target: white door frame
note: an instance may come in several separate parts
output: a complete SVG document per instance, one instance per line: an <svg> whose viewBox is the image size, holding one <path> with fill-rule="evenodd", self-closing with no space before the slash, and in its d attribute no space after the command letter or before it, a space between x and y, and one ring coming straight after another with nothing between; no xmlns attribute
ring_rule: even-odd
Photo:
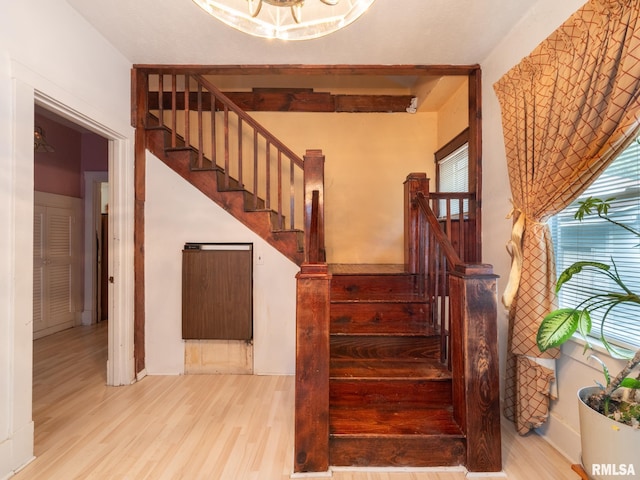
<svg viewBox="0 0 640 480"><path fill-rule="evenodd" d="M134 347L133 300L134 275L133 268L133 168L126 165L132 165L130 140L46 95L34 89L33 103L38 105L91 131L108 139L108 173L110 208L112 213L109 217L109 256L108 267L109 276L114 278L114 282L109 284L109 303L107 385L127 385L135 380L135 366L133 354Z"/></svg>
<svg viewBox="0 0 640 480"><path fill-rule="evenodd" d="M85 223L84 234L84 303L82 314L82 325L90 325L96 323L98 319L97 296L98 285L97 278L97 253L95 247L94 237L96 224L100 205L98 201L100 184L109 181L108 171L86 171L84 174L84 219Z"/></svg>
<svg viewBox="0 0 640 480"><path fill-rule="evenodd" d="M3 247L0 264L3 275L2 310L0 317L7 318L7 322L0 321L0 367L7 369L0 377L0 406L8 415L0 415L0 429L8 433L7 441L0 441L0 475L26 464L33 457L34 437L32 402L33 379L33 239L34 189L34 108L37 104L108 139L109 145L109 176L111 204L109 274L114 277L114 283L109 286L109 306L107 380L108 385L126 385L135 381L134 341L134 132L128 117L129 111L109 110L110 103L102 106L87 102L82 93L67 89L14 59L10 59L10 81L2 83L3 93L10 89L10 96L0 98L0 110L7 113L1 123L5 141L2 146L3 172L0 176L2 204L0 215L6 222L6 230L0 238Z"/></svg>

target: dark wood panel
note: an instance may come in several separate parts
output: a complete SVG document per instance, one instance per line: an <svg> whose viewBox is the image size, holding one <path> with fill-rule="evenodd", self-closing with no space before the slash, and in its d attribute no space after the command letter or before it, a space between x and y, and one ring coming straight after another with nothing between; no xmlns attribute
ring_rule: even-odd
<svg viewBox="0 0 640 480"><path fill-rule="evenodd" d="M382 335L331 335L331 358L350 358L354 359L381 358L394 359L423 358L440 358L440 336L404 336Z"/></svg>
<svg viewBox="0 0 640 480"><path fill-rule="evenodd" d="M181 74L226 75L382 75L405 76L470 75L480 70L480 65L371 65L313 65L291 64L269 65L190 65L186 64L174 65L150 64L134 64L132 68L148 73L162 72L166 74Z"/></svg>
<svg viewBox="0 0 640 480"><path fill-rule="evenodd" d="M410 409L412 408L439 407L452 404L450 374L449 378L436 381L412 378L408 379L352 379L346 378L340 379L332 378L330 388L330 401L332 407L358 408L358 405L400 405L404 408Z"/></svg>
<svg viewBox="0 0 640 480"><path fill-rule="evenodd" d="M405 112L410 105L414 95L335 95L335 111L340 112L382 113L387 112Z"/></svg>
<svg viewBox="0 0 640 480"><path fill-rule="evenodd" d="M356 303L349 302L345 303L331 303L331 333L352 334L395 334L399 335L416 334L435 334L432 327L427 325L427 319L430 318L429 311L429 304L425 302L375 303L360 302Z"/></svg>
<svg viewBox="0 0 640 480"><path fill-rule="evenodd" d="M252 336L252 252L248 247L244 250L183 250L183 259L182 336L186 339L221 339L250 340Z"/></svg>
<svg viewBox="0 0 640 480"><path fill-rule="evenodd" d="M415 467L435 467L463 465L465 461L466 441L463 437L442 435L424 436L413 435L400 437L344 437L332 438L330 444L330 457L332 465L361 467L376 466Z"/></svg>
<svg viewBox="0 0 640 480"><path fill-rule="evenodd" d="M306 112L333 112L368 113L405 112L413 97L412 95L334 95L328 92L316 92L312 90L289 88L280 89L255 89L249 92L223 92L232 102L245 111ZM212 96L209 92L203 91L199 101L198 92L189 92L186 96L189 102L185 102L185 94L182 90L176 93L175 104L176 110L184 110L186 104L189 110L197 111L199 104L202 111L212 111ZM148 92L148 105L150 110L157 110L160 106L158 92ZM173 103L173 97L172 92L162 92L162 106L164 110L171 110ZM218 100L215 104L215 110L221 110L225 107Z"/></svg>

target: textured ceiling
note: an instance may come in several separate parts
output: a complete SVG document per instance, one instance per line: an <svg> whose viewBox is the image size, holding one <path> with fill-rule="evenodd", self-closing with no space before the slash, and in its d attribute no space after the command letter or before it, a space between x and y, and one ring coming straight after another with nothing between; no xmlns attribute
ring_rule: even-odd
<svg viewBox="0 0 640 480"><path fill-rule="evenodd" d="M365 15L343 30L319 39L291 42L255 38L236 31L212 18L190 0L66 0L133 63L146 64L381 64L466 65L480 63L505 34L512 29L531 6L531 0L377 0Z"/></svg>

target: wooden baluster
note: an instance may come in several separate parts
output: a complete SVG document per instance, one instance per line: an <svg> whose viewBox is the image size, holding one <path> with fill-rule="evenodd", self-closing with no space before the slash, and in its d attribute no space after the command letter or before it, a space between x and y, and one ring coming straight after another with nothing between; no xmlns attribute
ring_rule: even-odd
<svg viewBox="0 0 640 480"><path fill-rule="evenodd" d="M448 239L452 243L452 221L451 202L451 198L445 198L445 231Z"/></svg>
<svg viewBox="0 0 640 480"><path fill-rule="evenodd" d="M171 138L171 147L176 149L177 141L177 85L176 87L177 80L177 76L174 74L172 74L172 88L171 92L172 98L172 105Z"/></svg>
<svg viewBox="0 0 640 480"><path fill-rule="evenodd" d="M271 201L270 203L271 191L271 143L267 138L266 145L265 172L265 208L270 210Z"/></svg>
<svg viewBox="0 0 640 480"><path fill-rule="evenodd" d="M191 144L190 139L190 101L189 97L190 91L190 79L189 75L185 75L184 78L185 85L184 90L184 121L185 133L184 140L185 144L184 146L188 148Z"/></svg>
<svg viewBox="0 0 640 480"><path fill-rule="evenodd" d="M289 211L290 217L290 229L293 230L295 229L295 165L293 159L290 158L290 213Z"/></svg>
<svg viewBox="0 0 640 480"><path fill-rule="evenodd" d="M164 81L164 75L160 72L158 82L158 93L159 111L158 116L159 114L159 126L163 126L164 124L164 85L163 87Z"/></svg>
<svg viewBox="0 0 640 480"><path fill-rule="evenodd" d="M426 281L430 292L429 299L434 315L434 321L431 325L436 328L440 323L441 312L438 311L440 292L441 294L440 283L440 262L438 245L434 238L430 234L427 246L428 247L427 260L428 267L426 274L427 279Z"/></svg>
<svg viewBox="0 0 640 480"><path fill-rule="evenodd" d="M204 154L203 121L202 94L202 86L199 82L197 85L197 107L198 129L197 127L198 135L198 153L197 168L202 170L203 166Z"/></svg>
<svg viewBox="0 0 640 480"><path fill-rule="evenodd" d="M224 172L224 185L225 189L229 189L230 182L229 175L229 157L230 153L229 151L230 147L229 138L229 109L225 104L224 109Z"/></svg>
<svg viewBox="0 0 640 480"><path fill-rule="evenodd" d="M450 306L449 303L450 298L448 294L448 270L449 266L446 257L439 251L439 256L441 264L439 277L440 297L440 342L441 362L450 361L449 354L448 335L448 331L450 327L448 323L449 311ZM450 369L450 364L448 366Z"/></svg>
<svg viewBox="0 0 640 480"><path fill-rule="evenodd" d="M241 117L238 117L238 161L237 165L238 171L237 176L239 185L243 187L243 174L242 172L243 168L242 163L243 165L243 122Z"/></svg>
<svg viewBox="0 0 640 480"><path fill-rule="evenodd" d="M459 205L458 209L459 213L459 243L458 252L460 259L464 262L469 260L467 253L465 232L466 228L466 224L464 210L464 198L461 197L458 201Z"/></svg>
<svg viewBox="0 0 640 480"><path fill-rule="evenodd" d="M283 181L282 174L282 153L280 149L278 149L277 162L277 202L278 224L278 229L284 229L283 222L283 215L282 208L283 210L282 197L282 185Z"/></svg>
<svg viewBox="0 0 640 480"><path fill-rule="evenodd" d="M211 105L211 122L210 126L211 140L211 168L215 170L217 165L217 147L216 124L216 103L215 98L212 94L210 99Z"/></svg>
<svg viewBox="0 0 640 480"><path fill-rule="evenodd" d="M254 209L258 209L258 167L259 161L258 153L259 155L258 148L258 131L254 129L254 154L253 177L253 189L254 205Z"/></svg>

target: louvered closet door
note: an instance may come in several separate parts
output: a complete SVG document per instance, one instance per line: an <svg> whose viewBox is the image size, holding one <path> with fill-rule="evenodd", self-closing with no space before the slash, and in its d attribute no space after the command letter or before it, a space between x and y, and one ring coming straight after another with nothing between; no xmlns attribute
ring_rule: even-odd
<svg viewBox="0 0 640 480"><path fill-rule="evenodd" d="M34 338L37 332L41 332L46 326L43 310L44 283L44 271L45 263L44 242L43 238L45 226L44 225L46 212L46 208L35 204L34 209L34 236L33 275L33 322Z"/></svg>
<svg viewBox="0 0 640 480"><path fill-rule="evenodd" d="M34 339L38 337L73 326L72 289L72 231L73 215L70 209L51 207L44 207L36 205L34 209L35 213L34 224Z"/></svg>

